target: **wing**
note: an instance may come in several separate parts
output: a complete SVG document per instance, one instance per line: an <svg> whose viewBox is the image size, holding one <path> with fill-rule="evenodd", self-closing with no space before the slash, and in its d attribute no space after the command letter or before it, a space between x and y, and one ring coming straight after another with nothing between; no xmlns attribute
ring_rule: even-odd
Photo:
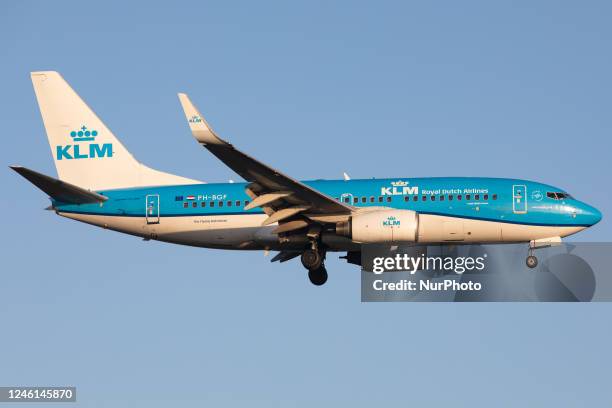
<svg viewBox="0 0 612 408"><path fill-rule="evenodd" d="M208 124L186 94L178 95L193 135L195 139L229 167L250 183L247 187L247 193L253 200L245 209L261 207L268 216L262 225L267 225L276 222L282 223L275 232L283 233L304 228L312 222L334 222L345 218L353 211L352 207L344 204L268 166L240 151L217 135Z"/></svg>

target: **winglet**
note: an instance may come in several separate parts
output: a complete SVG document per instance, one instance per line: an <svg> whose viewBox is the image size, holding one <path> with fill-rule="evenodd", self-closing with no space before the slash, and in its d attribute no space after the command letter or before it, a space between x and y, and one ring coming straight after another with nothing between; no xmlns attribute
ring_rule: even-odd
<svg viewBox="0 0 612 408"><path fill-rule="evenodd" d="M197 141L203 144L223 145L228 143L221 139L220 139L211 128L187 95L183 93L179 93L178 96L191 130L194 137Z"/></svg>

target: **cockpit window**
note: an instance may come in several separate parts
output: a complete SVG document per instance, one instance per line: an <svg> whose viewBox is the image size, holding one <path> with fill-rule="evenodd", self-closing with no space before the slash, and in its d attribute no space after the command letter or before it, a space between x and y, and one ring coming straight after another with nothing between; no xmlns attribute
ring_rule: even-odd
<svg viewBox="0 0 612 408"><path fill-rule="evenodd" d="M570 194L562 192L547 192L547 197L553 199L558 200L567 199L571 199L573 198Z"/></svg>

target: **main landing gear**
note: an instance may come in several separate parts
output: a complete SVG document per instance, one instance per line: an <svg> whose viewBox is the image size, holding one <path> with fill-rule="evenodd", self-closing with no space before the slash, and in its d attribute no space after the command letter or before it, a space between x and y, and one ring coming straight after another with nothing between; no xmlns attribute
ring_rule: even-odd
<svg viewBox="0 0 612 408"><path fill-rule="evenodd" d="M319 250L316 244L312 249L308 249L303 252L301 256L301 261L304 267L309 270L308 275L309 279L313 285L320 286L327 282L328 276L326 269L324 265L325 252Z"/></svg>
<svg viewBox="0 0 612 408"><path fill-rule="evenodd" d="M314 270L309 270L308 275L310 281L313 285L320 286L326 283L326 282L328 278L328 274L324 265L321 265L318 269Z"/></svg>

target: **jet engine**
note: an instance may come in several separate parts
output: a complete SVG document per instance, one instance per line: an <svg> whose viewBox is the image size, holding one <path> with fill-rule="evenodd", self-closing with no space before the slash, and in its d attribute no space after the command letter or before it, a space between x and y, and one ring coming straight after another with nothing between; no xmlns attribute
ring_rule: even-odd
<svg viewBox="0 0 612 408"><path fill-rule="evenodd" d="M376 210L352 215L348 221L340 222L336 224L336 232L338 235L345 236L359 243L385 243L416 242L418 231L418 215L415 211L407 210Z"/></svg>

